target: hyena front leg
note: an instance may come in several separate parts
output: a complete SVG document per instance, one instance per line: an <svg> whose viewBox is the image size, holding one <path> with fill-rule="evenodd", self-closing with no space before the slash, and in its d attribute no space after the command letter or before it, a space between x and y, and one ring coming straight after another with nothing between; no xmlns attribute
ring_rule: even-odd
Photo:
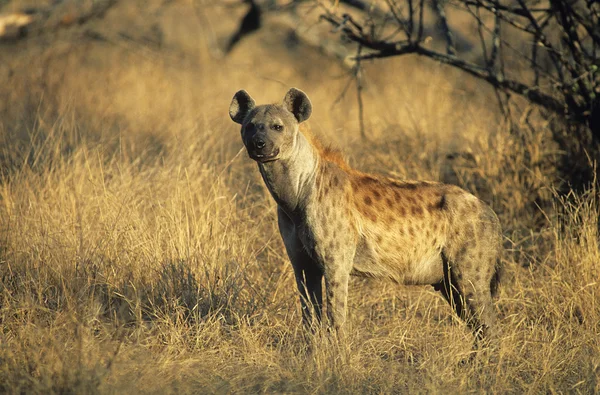
<svg viewBox="0 0 600 395"><path fill-rule="evenodd" d="M352 264L348 262L331 262L325 269L325 281L327 297L327 311L330 327L340 339L344 339L344 325L346 320L347 310L348 288L350 273L349 266Z"/></svg>
<svg viewBox="0 0 600 395"><path fill-rule="evenodd" d="M280 209L278 209L278 221L280 232L284 242L288 256L293 266L296 282L300 295L303 321L305 328L314 332L317 327L321 322L322 316L322 286L323 272L320 266L309 255L297 235L296 227L289 217Z"/></svg>
<svg viewBox="0 0 600 395"><path fill-rule="evenodd" d="M316 263L311 260L306 253L302 254L298 254L293 257L290 255L294 269L296 282L300 295L303 321L306 328L314 332L322 320L322 283L323 273Z"/></svg>

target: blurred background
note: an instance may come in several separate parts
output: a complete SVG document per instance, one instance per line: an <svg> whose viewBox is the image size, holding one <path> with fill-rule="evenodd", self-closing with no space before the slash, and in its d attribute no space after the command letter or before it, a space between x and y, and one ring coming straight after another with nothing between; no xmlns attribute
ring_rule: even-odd
<svg viewBox="0 0 600 395"><path fill-rule="evenodd" d="M585 74L561 81L548 54L537 54L540 66L531 68L529 35L505 22L500 46L494 16L444 3L441 15L437 2L133 0L0 1L0 380L2 392L291 392L295 393L366 392L599 392L598 223L598 192L595 177L594 125L584 100L597 89L596 47L582 39L592 52ZM504 231L506 277L498 301L500 338L491 353L481 353L479 364L461 367L458 362L470 352L471 334L430 287L403 287L388 282L352 279L350 298L350 331L348 345L334 347L323 338L309 351L303 337L292 271L277 230L275 207L253 162L245 155L237 126L228 117L228 106L235 91L245 88L258 103L280 102L290 86L306 91L314 106L309 128L325 142L341 149L353 167L394 177L435 180L458 184L490 204L499 215ZM502 85L506 81L522 81L560 103L551 109ZM411 43L452 58L441 59L424 53L391 56L395 50ZM584 86L563 92L574 81L590 81ZM456 58L482 75L456 67ZM354 60L355 55L378 54L374 59ZM532 9L547 7L545 2L530 2ZM506 2L509 11L522 3Z"/></svg>

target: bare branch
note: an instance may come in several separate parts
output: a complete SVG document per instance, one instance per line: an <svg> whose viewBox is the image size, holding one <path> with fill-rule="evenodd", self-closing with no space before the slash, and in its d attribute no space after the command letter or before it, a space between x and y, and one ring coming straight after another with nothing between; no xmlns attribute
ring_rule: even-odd
<svg viewBox="0 0 600 395"><path fill-rule="evenodd" d="M456 55L456 48L453 35L448 25L445 12L444 7L440 0L434 0L434 6L438 16L440 25L441 26L446 38L446 46L447 54L454 56Z"/></svg>
<svg viewBox="0 0 600 395"><path fill-rule="evenodd" d="M571 10L573 16L581 26L583 26L586 31L590 37L594 42L596 44L600 45L600 29L598 29L596 23L596 27L592 24L591 17L589 22L580 14L572 7L569 6ZM591 1L589 6L591 7Z"/></svg>
<svg viewBox="0 0 600 395"><path fill-rule="evenodd" d="M487 47L483 33L483 29L482 29L484 25L480 15L480 8L478 7L475 12L474 16L478 24L478 33L482 49L482 53L484 60L486 64L489 64L488 54L487 51ZM467 7L469 11L472 14L469 7Z"/></svg>
<svg viewBox="0 0 600 395"><path fill-rule="evenodd" d="M569 62L565 60L560 52L555 49L555 48L549 41L544 34L543 29L533 15L523 0L517 0L521 7L522 7L523 11L535 30L534 35L539 38L539 42L550 51L548 53L552 61L562 84L564 85L565 79L562 68L564 66L569 68Z"/></svg>
<svg viewBox="0 0 600 395"><path fill-rule="evenodd" d="M374 4L370 1L366 2L362 0L340 0L341 2L359 10L366 12L371 13L377 16L383 16L387 14L386 12Z"/></svg>
<svg viewBox="0 0 600 395"><path fill-rule="evenodd" d="M408 33L409 31L408 37L408 41L412 40L412 35L414 31L414 15L413 0L408 0L409 13L408 28Z"/></svg>
<svg viewBox="0 0 600 395"><path fill-rule="evenodd" d="M396 5L394 0L386 0L387 3L390 9L390 11L393 15L395 20L405 33L408 39L410 36L410 31L407 25L407 23L396 9Z"/></svg>
<svg viewBox="0 0 600 395"><path fill-rule="evenodd" d="M515 8L503 5L496 1L488 1L492 6L485 5L479 0L472 1L468 0L462 2L466 5L469 6L483 7L491 11L491 8L495 8L495 9L513 14L519 16L527 16L527 12L520 8ZM551 10L548 8L528 8L529 12L533 12L537 13L539 12L543 14Z"/></svg>
<svg viewBox="0 0 600 395"><path fill-rule="evenodd" d="M424 9L424 0L420 0L419 9L419 20L418 37L416 41L421 42L423 38L423 31L424 27L423 23Z"/></svg>
<svg viewBox="0 0 600 395"><path fill-rule="evenodd" d="M531 60L530 62L531 68L534 72L534 78L533 83L534 87L539 85L539 81L540 69L537 65L538 44L537 46L538 39L536 35L534 42L534 43L531 47L532 51Z"/></svg>
<svg viewBox="0 0 600 395"><path fill-rule="evenodd" d="M492 86L518 94L525 97L533 103L540 105L554 112L561 114L565 114L565 105L559 100L551 96L540 91L538 87L530 87L520 82L512 80L508 80L495 75L473 63L454 57L430 50L414 43L410 43L390 50L370 53L361 56L360 60L383 58L414 53L423 56L436 60L460 69L491 84Z"/></svg>
<svg viewBox="0 0 600 395"><path fill-rule="evenodd" d="M478 21L478 32L482 47L485 64L489 69L489 59L487 56L487 50L485 40L483 36L483 30L492 35L494 35L493 31L484 24L480 15L480 9L488 10L484 7L476 7L474 12L470 7L465 8L475 20ZM551 80L553 80L553 75L526 55L512 45L499 34L499 45L504 46L508 48L521 58L530 62L532 65L535 64L535 70L540 73L542 73ZM505 21L501 16L499 21ZM536 40L534 40L534 45L538 45Z"/></svg>
<svg viewBox="0 0 600 395"><path fill-rule="evenodd" d="M363 53L355 57L356 61L414 54L430 58L449 65L487 82L494 88L500 106L506 115L510 111L509 100L511 94L519 95L579 125L592 125L592 119L598 119L596 98L600 93L600 79L597 74L597 61L596 54L600 45L593 35L600 35L596 6L587 0L588 16L578 4L549 0L550 8L532 7L532 2L525 0L516 0L514 6L509 3L500 4L499 0L431 0L432 7L437 16L439 29L445 42L445 52L426 48L421 41L427 28L424 24L425 0L406 0L409 16L405 22L395 0L386 0L390 10L390 14L398 23L399 29L386 40L381 39L381 34L375 35L372 17L362 26L351 19L345 20L330 14L327 19L351 40L360 43ZM459 56L455 42L460 37L450 30L444 4L448 1L465 10L475 19L484 60L481 65ZM506 50L516 54L515 58L529 63L529 68L533 75L532 84L523 83L510 71ZM505 29L508 24L531 37L531 49L522 52L506 34ZM400 42L392 40L400 29L404 30L408 39ZM540 52L544 49L552 65L547 67L540 60ZM492 14L493 26L486 25L486 11ZM562 35L560 39L549 33L550 29L558 29ZM600 143L600 133L592 132L593 140Z"/></svg>
<svg viewBox="0 0 600 395"><path fill-rule="evenodd" d="M561 1L551 0L551 4L559 11L559 15L562 23L559 25L563 31L567 38L566 42L575 60L577 65L583 65L584 63L582 51L580 43L580 39L575 27L576 25L573 21L569 9L570 7ZM576 66L578 70L578 75L585 71Z"/></svg>
<svg viewBox="0 0 600 395"><path fill-rule="evenodd" d="M492 45L490 57L488 65L489 69L494 69L496 64L500 43L500 36L501 22L499 14L499 10L494 13L494 27L492 35Z"/></svg>

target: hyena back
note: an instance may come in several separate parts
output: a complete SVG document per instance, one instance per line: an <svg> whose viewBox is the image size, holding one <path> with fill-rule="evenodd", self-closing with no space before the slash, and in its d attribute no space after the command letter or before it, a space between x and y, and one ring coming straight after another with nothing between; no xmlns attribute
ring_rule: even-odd
<svg viewBox="0 0 600 395"><path fill-rule="evenodd" d="M311 327L314 319L320 322L322 307L322 284L325 279L327 310L330 323L338 332L343 326L346 316L349 275L357 275L390 279L401 284L434 285L473 331L478 339L494 328L495 316L493 298L497 285L501 244L501 228L497 217L490 207L474 196L456 186L433 182L396 180L360 172L349 167L338 153L322 146L317 140L299 131L299 124L310 117L313 105L302 91L292 88L287 92L282 105L257 105L244 90L236 92L229 109L232 120L242 125L241 134L249 156L257 162L262 177L278 206L279 229L294 270L301 301L304 323Z"/></svg>

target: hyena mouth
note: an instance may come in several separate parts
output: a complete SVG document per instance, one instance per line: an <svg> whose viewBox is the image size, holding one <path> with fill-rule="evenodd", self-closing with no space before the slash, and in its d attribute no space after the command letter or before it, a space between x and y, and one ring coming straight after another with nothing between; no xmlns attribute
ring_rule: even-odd
<svg viewBox="0 0 600 395"><path fill-rule="evenodd" d="M264 163L277 160L278 158L279 153L279 149L275 149L271 154L265 154L251 153L249 154L250 158L258 162L263 163Z"/></svg>

